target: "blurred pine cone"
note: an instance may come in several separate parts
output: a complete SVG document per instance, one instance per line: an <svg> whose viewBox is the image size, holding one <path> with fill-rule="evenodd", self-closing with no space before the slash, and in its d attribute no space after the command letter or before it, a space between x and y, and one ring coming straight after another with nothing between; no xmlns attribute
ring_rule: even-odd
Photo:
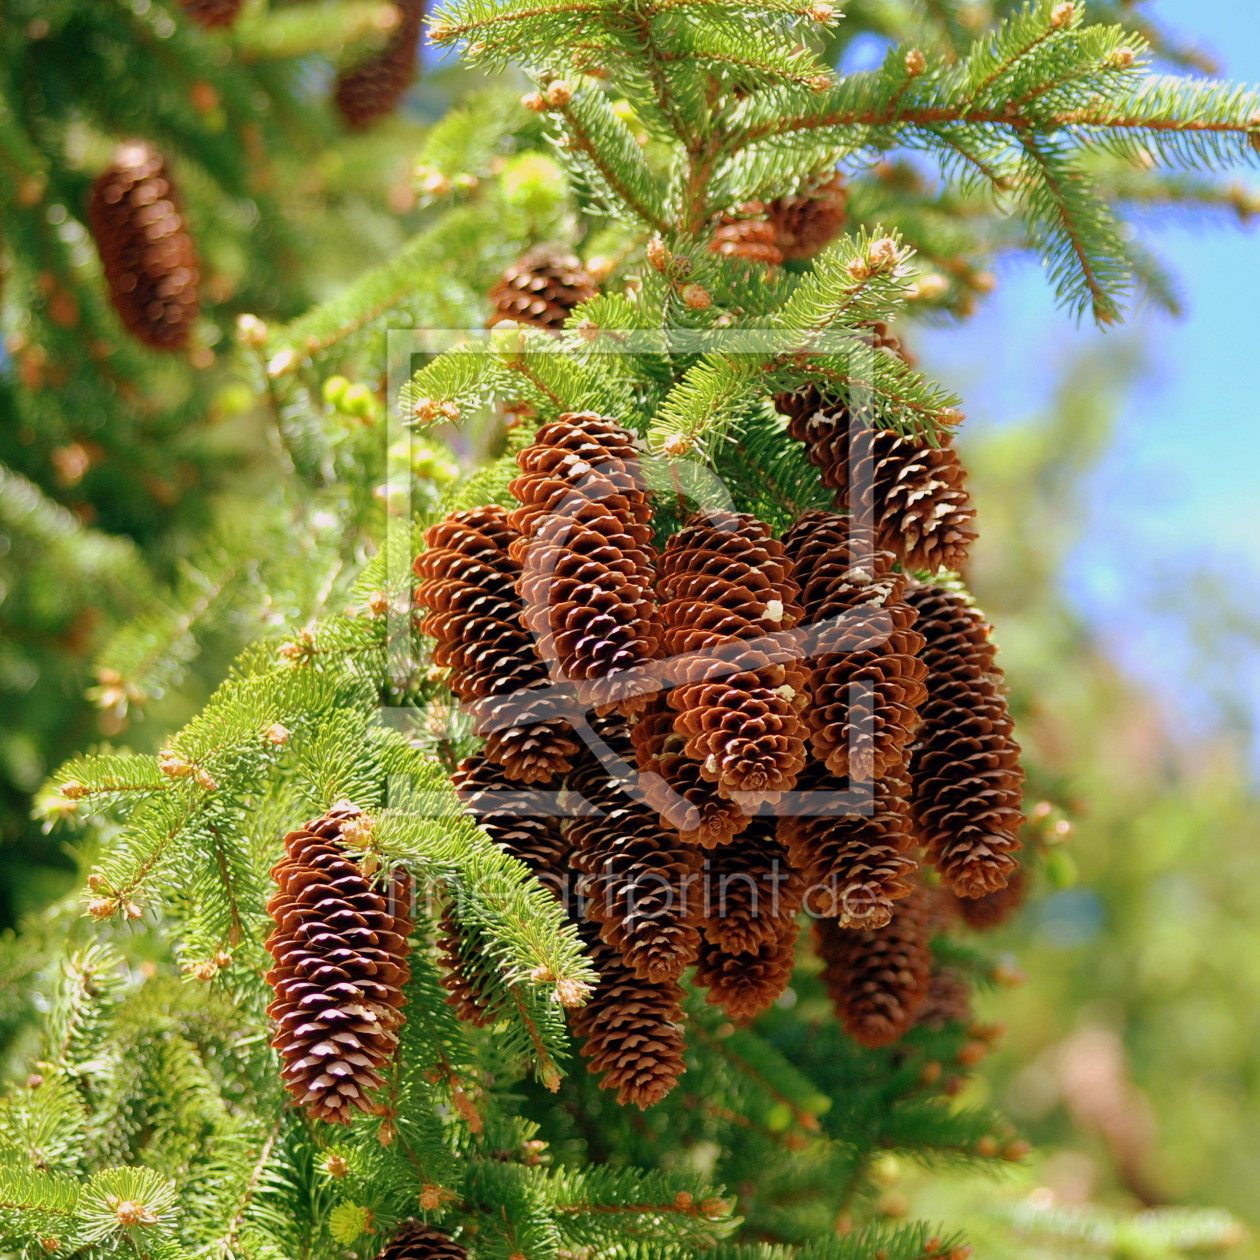
<svg viewBox="0 0 1260 1260"><path fill-rule="evenodd" d="M191 22L206 29L229 26L235 21L245 0L179 0L180 5Z"/></svg>
<svg viewBox="0 0 1260 1260"><path fill-rule="evenodd" d="M942 884L960 897L975 898L1004 889L1017 869L1023 775L989 626L963 595L932 584L915 584L905 598L919 613L918 625L926 640L921 656L927 667L927 699L921 709L922 723L913 752L914 784L912 803L916 825L927 856L939 872Z"/></svg>
<svg viewBox="0 0 1260 1260"><path fill-rule="evenodd" d="M200 273L197 251L182 214L179 198L161 154L146 141L130 141L116 148L111 164L92 185L87 218L100 255L111 301L125 327L143 343L160 351L186 348L199 313L198 288Z"/></svg>
<svg viewBox="0 0 1260 1260"><path fill-rule="evenodd" d="M975 515L965 485L965 472L948 434L941 435L939 447L889 430L871 428L854 418L846 404L826 398L811 384L791 394L776 396L775 407L789 418L789 434L804 444L809 461L821 470L823 483L836 491L836 507L853 512L860 523L872 525L879 549L890 552L908 568L934 573L941 568L959 570L976 535L970 527Z"/></svg>
<svg viewBox="0 0 1260 1260"><path fill-rule="evenodd" d="M774 801L791 788L805 760L805 727L800 714L807 701L805 671L793 660L790 646L765 643L766 638L796 625L802 615L799 592L782 544L772 539L768 526L747 514L726 512L697 513L669 541L661 558L657 586L666 652L670 657L692 654L691 659L670 663L670 678L681 683L670 692L669 704L678 711L674 729L686 738L685 752L701 764L702 777L715 783L719 792L753 808L762 801Z"/></svg>
<svg viewBox="0 0 1260 1260"><path fill-rule="evenodd" d="M850 518L813 510L803 515L785 536L784 544L795 563L809 626L818 628L812 649L810 690L814 701L808 715L814 753L834 775L862 782L883 778L903 765L918 721L917 707L924 700L926 668L917 657L924 641L915 627L916 611L905 599L906 576L892 571L893 556L875 549L871 534L854 528Z"/></svg>
<svg viewBox="0 0 1260 1260"><path fill-rule="evenodd" d="M414 1221L403 1224L391 1241L377 1253L375 1260L467 1260L467 1251L439 1230Z"/></svg>
<svg viewBox="0 0 1260 1260"><path fill-rule="evenodd" d="M798 923L787 923L778 937L762 944L754 951L734 954L725 951L706 940L702 944L695 975L695 985L708 989L706 1000L709 1004L722 1007L732 1019L748 1020L768 1009L788 988L795 965L796 945L799 930Z"/></svg>
<svg viewBox="0 0 1260 1260"><path fill-rule="evenodd" d="M766 207L760 202L751 202L740 207L738 214L726 215L716 229L708 249L711 254L755 264L774 266L782 263L784 255L777 245L775 225L766 217Z"/></svg>
<svg viewBox="0 0 1260 1260"><path fill-rule="evenodd" d="M523 536L510 549L523 568L518 587L523 599L525 624L535 633L543 659L557 662L565 678L577 682L579 698L605 712L614 707L631 714L647 707L660 635L651 588L655 553L652 545L651 508L642 483L634 437L611 420L592 413L567 413L538 432L535 442L517 456L522 472L508 487L521 504L510 520Z"/></svg>
<svg viewBox="0 0 1260 1260"><path fill-rule="evenodd" d="M337 79L334 96L336 105L350 129L361 130L394 111L418 74L418 44L422 36L425 0L395 0L398 22L385 47L360 64L342 72Z"/></svg>
<svg viewBox="0 0 1260 1260"><path fill-rule="evenodd" d="M950 1023L969 1025L972 1021L971 990L963 975L954 968L935 965L932 970L927 995L917 1010L914 1025L939 1029Z"/></svg>
<svg viewBox="0 0 1260 1260"><path fill-rule="evenodd" d="M446 1003L453 1008L459 1019L479 1027L487 1026L495 1022L498 1016L494 1004L488 999L484 986L477 975L478 958L470 955L469 944L461 928L457 911L449 905L440 916L437 943L437 959L442 985L448 992Z"/></svg>
<svg viewBox="0 0 1260 1260"><path fill-rule="evenodd" d="M285 836L286 856L271 871L279 889L267 905L276 926L265 945L276 962L265 977L277 996L267 1009L277 1029L272 1043L286 1063L281 1073L286 1088L313 1118L348 1125L353 1109L369 1111L368 1092L382 1086L381 1070L396 1052L405 999L402 991L409 978L408 953L410 885L400 871L389 881L371 881L346 854L343 830L361 817L362 811L348 801L339 801L324 816Z"/></svg>
<svg viewBox="0 0 1260 1260"><path fill-rule="evenodd" d="M551 330L560 330L574 308L598 295L598 287L577 257L560 248L544 245L530 251L506 270L488 295L494 307L486 326L492 328L505 320Z"/></svg>
<svg viewBox="0 0 1260 1260"><path fill-rule="evenodd" d="M570 1014L571 1032L584 1043L579 1048L593 1074L602 1075L601 1088L616 1090L621 1105L634 1104L643 1109L661 1100L670 1092L685 1069L682 999L684 993L674 980L651 981L640 978L626 964L618 952L600 940L589 924L585 929L590 959L600 978L591 1000Z"/></svg>
<svg viewBox="0 0 1260 1260"><path fill-rule="evenodd" d="M957 898L957 908L966 924L974 930L984 931L996 928L1008 922L1023 906L1027 895L1026 877L1022 868L1016 870L1005 887L975 898Z"/></svg>
<svg viewBox="0 0 1260 1260"><path fill-rule="evenodd" d="M569 769L581 746L569 724L557 718L537 720L542 714L554 711L557 702L547 693L532 703L531 691L551 692L551 679L521 618L522 607L517 589L521 565L509 554L509 546L519 538L504 509L494 505L454 513L425 533L426 549L412 566L419 579L414 602L427 612L419 628L436 639L435 664L451 667L451 688L474 718L474 732L486 735L485 756L503 767L508 778L525 783L547 782Z"/></svg>
<svg viewBox="0 0 1260 1260"><path fill-rule="evenodd" d="M889 923L895 901L910 894L916 869L907 784L892 774L873 785L873 807L870 813L857 813L855 805L838 806L834 814L779 819L778 834L804 886L806 907L812 917L837 919L844 928L879 928ZM798 790L842 793L845 785L813 762L798 783Z"/></svg>
<svg viewBox="0 0 1260 1260"><path fill-rule="evenodd" d="M844 179L838 171L816 187L773 200L766 206L768 218L775 231L775 242L785 259L802 259L814 256L834 240L841 232L847 217L848 193Z"/></svg>
<svg viewBox="0 0 1260 1260"><path fill-rule="evenodd" d="M831 918L814 923L816 949L824 964L823 981L846 1031L861 1045L874 1049L897 1041L909 1029L930 988L932 959L929 931L929 899L926 889L919 887L909 896L896 902L890 922L880 929L847 929Z"/></svg>

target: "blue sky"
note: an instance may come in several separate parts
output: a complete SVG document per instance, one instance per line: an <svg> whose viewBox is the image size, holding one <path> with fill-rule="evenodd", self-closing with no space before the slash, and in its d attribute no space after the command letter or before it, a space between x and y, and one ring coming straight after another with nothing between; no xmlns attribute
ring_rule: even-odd
<svg viewBox="0 0 1260 1260"><path fill-rule="evenodd" d="M1116 446L1093 479L1087 537L1073 557L1067 578L1070 593L1127 668L1165 688L1170 702L1185 707L1197 732L1212 710L1205 704L1202 674L1182 615L1169 612L1169 581L1191 606L1190 575L1205 569L1216 574L1240 609L1249 610L1260 634L1260 429L1259 425L1260 223L1249 229L1217 223L1143 229L1181 281L1187 307L1184 319L1141 313L1119 332L1097 333L1058 313L1036 263L1019 264L1002 272L1000 289L977 319L964 328L933 333L925 340L925 365L964 391L969 426L1025 418L1045 405L1063 365L1100 338L1104 346L1138 334L1149 362L1119 418ZM1230 78L1260 84L1260 7L1247 0L1154 0L1144 7L1219 59ZM1260 640L1230 634L1218 646L1212 680L1236 709L1235 718L1260 723ZM1194 604L1199 617L1221 627L1227 610L1208 595ZM1253 169L1242 178L1260 187L1260 170Z"/></svg>

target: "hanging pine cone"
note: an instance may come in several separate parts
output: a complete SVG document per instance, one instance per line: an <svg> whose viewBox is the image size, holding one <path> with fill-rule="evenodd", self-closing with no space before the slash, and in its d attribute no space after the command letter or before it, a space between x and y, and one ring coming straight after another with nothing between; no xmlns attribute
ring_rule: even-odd
<svg viewBox="0 0 1260 1260"><path fill-rule="evenodd" d="M714 512L696 514L669 541L661 558L657 587L666 653L672 657L690 654L692 658L671 664L671 678L680 682L669 694L669 704L678 711L674 730L686 738L685 753L700 763L702 777L716 784L719 793L753 809L763 801L774 802L792 787L805 760L805 726L799 714L807 702L805 672L794 660L791 646L766 642L767 637L792 628L800 618L799 592L782 544L772 539L768 527L747 513Z"/></svg>
<svg viewBox="0 0 1260 1260"><path fill-rule="evenodd" d="M415 591L415 603L428 612L419 628L436 639L435 664L451 667L451 688L474 718L474 732L487 735L486 755L504 769L509 778L525 783L548 782L569 769L581 746L569 724L559 719L537 720L557 705L547 672L521 619L521 602L516 587L522 569L509 553L509 546L519 538L504 509L494 505L452 514L426 532L426 548L412 566L421 580Z"/></svg>
<svg viewBox="0 0 1260 1260"><path fill-rule="evenodd" d="M775 940L764 943L754 951L736 954L728 953L706 940L702 944L695 975L696 986L708 989L706 1000L709 1004L722 1007L732 1019L749 1020L768 1009L788 988L794 968L798 925L792 921Z"/></svg>
<svg viewBox="0 0 1260 1260"><path fill-rule="evenodd" d="M789 418L788 433L804 444L809 460L821 470L823 484L835 490L836 507L851 512L874 529L878 548L890 552L908 568L934 573L941 568L959 570L976 535L970 527L975 515L965 486L965 472L948 434L941 435L939 447L889 430L871 428L853 417L846 404L826 398L811 384L794 393L776 396L775 407Z"/></svg>
<svg viewBox="0 0 1260 1260"><path fill-rule="evenodd" d="M788 987L794 965L798 926L796 920L803 890L799 878L788 864L786 852L776 839L774 819L756 818L739 838L716 851L706 873L705 921L694 983L709 990L707 1002L722 1006L731 1018L748 1019L769 1008Z"/></svg>
<svg viewBox="0 0 1260 1260"><path fill-rule="evenodd" d="M891 920L894 902L910 894L917 867L912 852L915 843L910 820L907 784L892 774L874 784L872 807L869 813L853 813L854 805L837 806L835 813L779 819L778 838L787 848L789 862L801 874L806 907L812 917L837 919L844 928L881 928ZM844 785L814 762L798 782L799 791L843 793Z"/></svg>
<svg viewBox="0 0 1260 1260"><path fill-rule="evenodd" d="M182 214L179 199L160 152L145 141L130 141L117 147L111 165L93 183L88 206L88 221L100 255L110 299L125 327L138 339L156 350L177 350L186 347L199 313L198 287L200 274L197 252Z"/></svg>
<svg viewBox="0 0 1260 1260"><path fill-rule="evenodd" d="M502 767L490 762L484 755L478 754L463 760L451 778L462 803L498 847L530 868L537 879L564 899L571 848L561 833L559 818L555 816L547 793L522 791L520 785L509 780Z"/></svg>
<svg viewBox="0 0 1260 1260"><path fill-rule="evenodd" d="M368 1092L382 1086L381 1070L396 1052L404 1002L403 987L408 982L409 886L399 872L390 883L370 881L344 851L343 833L363 812L347 801L340 801L319 819L285 837L286 856L271 871L280 889L267 904L276 926L266 945L276 963L265 977L277 996L267 1009L277 1028L273 1043L286 1063L281 1075L287 1090L315 1118L348 1125L353 1109L369 1110Z"/></svg>
<svg viewBox="0 0 1260 1260"><path fill-rule="evenodd" d="M914 1024L940 1030L950 1023L967 1025L972 1022L971 991L963 975L952 967L933 967L926 997L916 1012Z"/></svg>
<svg viewBox="0 0 1260 1260"><path fill-rule="evenodd" d="M975 930L983 931L994 929L1006 923L1023 907L1027 894L1026 878L1022 869L1017 869L1005 887L975 898L957 898L957 908L967 925Z"/></svg>
<svg viewBox="0 0 1260 1260"><path fill-rule="evenodd" d="M652 595L653 551L650 504L642 484L634 438L613 421L591 413L567 413L538 432L535 443L517 456L522 472L508 487L522 505L509 518L523 536L510 549L523 568L518 588L524 603L524 621L535 635L544 660L557 662L564 677L577 683L579 698L605 711L614 707L630 714L647 705L660 636Z"/></svg>
<svg viewBox="0 0 1260 1260"><path fill-rule="evenodd" d="M804 887L798 873L790 866L787 851L776 838L774 818L755 818L743 834L714 853L709 861L705 877L704 938L713 946L730 954L748 954L782 937L787 926L794 922L801 905Z"/></svg>
<svg viewBox="0 0 1260 1260"><path fill-rule="evenodd" d="M846 183L838 171L815 188L773 200L766 206L768 219L775 231L775 242L785 259L803 259L812 257L832 242L840 234L846 221L848 196Z"/></svg>
<svg viewBox="0 0 1260 1260"><path fill-rule="evenodd" d="M834 775L863 782L884 778L903 766L918 720L917 710L925 695L926 668L917 658L924 640L915 627L916 611L905 601L906 576L892 571L893 556L875 549L871 534L854 528L850 518L818 511L805 513L785 536L784 544L795 565L808 625L817 628L812 639L810 690L813 700L808 716L814 753Z"/></svg>
<svg viewBox="0 0 1260 1260"><path fill-rule="evenodd" d="M578 257L560 248L545 245L533 249L506 270L489 294L494 309L486 325L492 328L505 320L551 330L559 330L575 308L597 296L598 288Z"/></svg>
<svg viewBox="0 0 1260 1260"><path fill-rule="evenodd" d="M816 948L824 964L823 983L848 1034L865 1047L878 1048L898 1040L910 1027L929 990L932 964L929 930L929 902L927 891L920 886L910 896L896 902L891 920L883 929L846 929L833 919L818 920L814 925Z"/></svg>
<svg viewBox="0 0 1260 1260"><path fill-rule="evenodd" d="M750 202L741 206L738 214L725 216L715 231L708 252L721 257L736 259L747 263L774 266L782 263L784 255L777 245L775 226L766 216L766 208L761 202Z"/></svg>
<svg viewBox="0 0 1260 1260"><path fill-rule="evenodd" d="M587 918L601 926L602 940L619 951L632 972L650 981L676 980L695 958L699 943L699 923L703 912L699 851L683 842L676 832L661 827L657 814L632 798L593 756L568 775L563 803L569 816L563 826L566 839L574 846L573 867L586 876Z"/></svg>
<svg viewBox="0 0 1260 1260"><path fill-rule="evenodd" d="M181 6L190 21L199 26L207 29L230 26L236 19L243 5L244 0L178 0Z"/></svg>
<svg viewBox="0 0 1260 1260"><path fill-rule="evenodd" d="M651 981L640 978L626 964L618 952L600 940L588 924L584 931L591 963L601 978L589 1002L570 1014L571 1032L584 1043L579 1048L593 1074L601 1075L600 1088L616 1090L619 1103L646 1108L661 1100L670 1092L685 1069L682 1001L684 993L674 980Z"/></svg>
<svg viewBox="0 0 1260 1260"><path fill-rule="evenodd" d="M907 593L907 600L919 613L918 625L926 640L921 656L926 665L928 697L921 710L922 724L913 752L914 776L913 811L921 842L946 888L963 898L977 898L1004 889L1017 869L1023 774L988 625L962 594L929 584L915 584Z"/></svg>
<svg viewBox="0 0 1260 1260"><path fill-rule="evenodd" d="M415 1221L404 1223L393 1237L377 1254L374 1260L467 1260L467 1251L444 1233L434 1228Z"/></svg>
<svg viewBox="0 0 1260 1260"><path fill-rule="evenodd" d="M337 108L350 128L361 131L394 110L418 75L418 44L422 35L425 0L394 0L399 21L385 47L360 64L341 73L337 79L334 97Z"/></svg>
<svg viewBox="0 0 1260 1260"><path fill-rule="evenodd" d="M721 796L716 784L703 778L702 765L685 754L686 738L675 731L675 713L663 695L653 697L652 705L637 721L631 733L640 769L639 785L648 805L659 813L662 824L678 831L684 842L710 848L726 843L747 825L749 818L737 804Z"/></svg>
<svg viewBox="0 0 1260 1260"><path fill-rule="evenodd" d="M440 916L437 943L437 957L442 987L448 991L447 1004L452 1007L459 1019L479 1027L485 1027L497 1021L497 1011L487 996L486 988L477 974L476 960L470 958L466 939L460 925L458 913L449 905Z"/></svg>

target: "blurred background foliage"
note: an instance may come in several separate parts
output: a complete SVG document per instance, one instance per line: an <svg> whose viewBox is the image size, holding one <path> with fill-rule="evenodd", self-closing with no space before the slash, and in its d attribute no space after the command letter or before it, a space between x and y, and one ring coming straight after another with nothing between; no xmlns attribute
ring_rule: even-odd
<svg viewBox="0 0 1260 1260"><path fill-rule="evenodd" d="M1170 1202L1225 1207L1260 1225L1260 851L1254 843L1260 792L1250 770L1241 721L1191 735L1172 699L1124 674L1064 592L1063 568L1087 519L1086 485L1114 444L1113 416L1143 365L1141 347L1114 333L1104 349L1070 365L1054 405L1042 415L963 433L982 541L968 576L997 625L1030 772L1030 801L1052 846L1034 902L998 941L1028 981L983 998L981 1013L1008 1026L1008 1036L961 1100L998 1103L1038 1146L1032 1164L999 1183L925 1177L892 1161L881 1171L887 1214L965 1220L982 1256L1149 1256L1209 1249L1238 1236L1227 1229L1198 1241L1160 1207ZM45 313L55 292L39 292L39 277L16 278L6 268L4 357L0 359L0 928L42 911L72 884L74 864L60 840L30 820L31 792L72 751L122 733L132 748L155 749L163 733L198 709L252 626L228 617L166 686L134 703L100 703L110 678L92 674L91 662L127 618L204 572L186 568L207 522L233 515L247 528L283 529L298 518L318 546L321 524L305 507L266 503L278 469L293 455L276 444L261 377L227 352L232 322L243 311L287 319L310 301L324 299L395 251L428 221L424 183L414 175L427 128L475 84L457 64L429 66L401 111L366 136L346 134L328 110L275 141L239 185L205 159L185 183L192 218L222 225L205 239L210 299L193 363L176 370L147 362L143 404L30 405L27 386L46 365L31 355L26 312ZM1260 634L1260 615L1208 570L1157 574L1163 615L1182 621L1197 646L1203 685L1228 701L1231 644ZM333 69L308 58L240 67L242 99L279 127L289 94L326 86ZM89 110L81 107L63 151L67 195L77 195L104 159ZM50 38L81 40L65 4L4 3L9 28L50 20ZM528 171L505 192L523 219L501 244L509 258L549 205L531 203ZM136 70L108 62L79 69L102 101ZM224 103L200 91L163 108L215 116ZM66 74L51 43L36 52L31 72ZM315 399L325 419L339 412L338 399ZM0 996L0 1025L21 1018ZM348 375L360 377L370 356L346 362ZM11 93L25 62L6 65ZM91 78L111 64L114 84ZM128 417L121 430L108 423L116 410ZM1235 1254L1260 1254L1244 1239Z"/></svg>

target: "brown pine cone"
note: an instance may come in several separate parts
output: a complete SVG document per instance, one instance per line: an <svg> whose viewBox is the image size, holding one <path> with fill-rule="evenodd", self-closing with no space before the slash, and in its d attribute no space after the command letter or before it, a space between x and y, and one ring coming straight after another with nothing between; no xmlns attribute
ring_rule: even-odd
<svg viewBox="0 0 1260 1260"><path fill-rule="evenodd" d="M708 249L711 254L755 264L773 266L783 263L784 255L777 245L775 225L767 218L766 206L758 202L750 202L741 207L738 215L727 215L716 229Z"/></svg>
<svg viewBox="0 0 1260 1260"><path fill-rule="evenodd" d="M963 595L931 584L915 584L907 593L907 601L917 609L925 644L921 656L927 667L928 698L921 708L922 723L913 751L914 781L912 808L920 839L945 888L964 898L976 898L1005 889L1017 869L1023 774L989 626Z"/></svg>
<svg viewBox="0 0 1260 1260"><path fill-rule="evenodd" d="M377 1254L374 1260L467 1260L467 1251L444 1233L434 1228L415 1221L410 1221L401 1226L393 1238Z"/></svg>
<svg viewBox="0 0 1260 1260"><path fill-rule="evenodd" d="M566 840L574 846L573 868L586 876L587 918L600 926L601 939L620 952L631 971L649 981L676 980L696 956L703 905L699 852L671 830L662 827L657 814L626 793L593 756L568 775L564 803L569 816L563 825Z"/></svg>
<svg viewBox="0 0 1260 1260"><path fill-rule="evenodd" d="M100 255L111 302L128 331L154 350L177 350L186 347L199 313L200 268L196 248L183 217L180 200L161 154L146 141L129 141L116 148L111 164L92 185L87 218Z"/></svg>
<svg viewBox="0 0 1260 1260"><path fill-rule="evenodd" d="M235 21L243 5L243 0L178 0L190 21L199 26L207 29L229 26Z"/></svg>
<svg viewBox="0 0 1260 1260"><path fill-rule="evenodd" d="M663 696L653 697L652 706L640 716L631 732L640 770L639 785L649 806L658 811L662 824L678 831L684 842L710 848L727 843L747 825L749 818L737 804L721 796L716 785L703 777L701 764L685 754L685 737L675 732L675 713Z"/></svg>
<svg viewBox="0 0 1260 1260"><path fill-rule="evenodd" d="M510 551L523 567L518 586L524 605L524 621L535 635L544 660L556 662L563 677L578 684L578 698L604 712L614 708L630 714L647 706L660 636L651 587L655 552L652 546L651 507L642 484L634 438L613 421L591 413L567 413L538 432L535 443L517 456L522 472L508 487L522 505L511 514L511 524L523 534Z"/></svg>
<svg viewBox="0 0 1260 1260"><path fill-rule="evenodd" d="M336 105L350 129L361 130L394 111L418 74L418 44L422 34L426 0L395 0L398 24L385 47L360 64L341 73L337 79L334 96Z"/></svg>
<svg viewBox="0 0 1260 1260"><path fill-rule="evenodd" d="M589 925L584 930L591 960L600 978L593 995L586 1005L570 1013L571 1032L584 1043L579 1048L593 1074L602 1075L601 1088L616 1090L621 1105L633 1104L643 1109L660 1101L670 1092L685 1069L682 1001L684 993L674 980L648 981L634 974L617 951L598 939Z"/></svg>
<svg viewBox="0 0 1260 1260"><path fill-rule="evenodd" d="M279 889L267 904L276 926L265 945L276 963L265 977L277 996L267 1009L277 1029L272 1043L285 1061L281 1076L289 1093L315 1118L348 1125L353 1109L369 1111L368 1092L382 1086L381 1071L396 1052L404 1002L403 987L409 981L410 885L400 870L387 882L370 880L346 855L342 832L363 813L348 801L339 801L324 816L285 836L286 856L271 871Z"/></svg>
<svg viewBox="0 0 1260 1260"><path fill-rule="evenodd" d="M912 853L915 844L910 818L907 784L893 775L874 783L870 813L843 812L779 819L778 836L786 847L790 863L800 874L806 907L813 918L836 918L844 928L881 928L891 920L894 902L910 894L917 865ZM797 788L817 792L842 792L843 784L813 762Z"/></svg>
<svg viewBox="0 0 1260 1260"><path fill-rule="evenodd" d="M948 1024L955 1023L967 1025L972 1022L971 991L963 975L953 968L933 966L927 994L917 1011L914 1021L915 1026L924 1026L939 1030Z"/></svg>
<svg viewBox="0 0 1260 1260"><path fill-rule="evenodd" d="M918 708L925 696L925 666L917 659L923 640L915 626L916 612L905 600L906 577L892 570L893 556L875 549L870 534L854 528L849 518L818 511L803 514L783 540L795 563L808 625L815 628L810 657L812 706L808 712L813 752L834 775L865 783L894 774L904 763L918 720Z"/></svg>
<svg viewBox="0 0 1260 1260"><path fill-rule="evenodd" d="M528 866L537 878L564 899L571 849L561 832L560 823L548 799L549 793L526 791L508 779L502 767L490 762L484 755L478 754L463 760L451 779L463 804L499 848Z"/></svg>
<svg viewBox="0 0 1260 1260"><path fill-rule="evenodd" d="M1026 880L1022 869L1017 869L1005 887L975 898L961 897L957 899L958 910L966 924L974 930L983 931L994 929L1003 925L1016 915L1024 904L1027 894Z"/></svg>
<svg viewBox="0 0 1260 1260"><path fill-rule="evenodd" d="M471 967L466 952L466 943L454 907L448 906L440 917L437 944L438 963L442 985L449 993L445 1003L452 1007L459 1019L479 1027L488 1026L496 1021L497 1013L477 977L475 963Z"/></svg>
<svg viewBox="0 0 1260 1260"><path fill-rule="evenodd" d="M743 834L714 853L706 870L703 932L708 943L729 954L748 954L781 938L798 913L804 891L802 881L789 863L787 851L776 838L774 818L755 818Z"/></svg>
<svg viewBox="0 0 1260 1260"><path fill-rule="evenodd" d="M874 1049L897 1041L910 1027L929 990L932 964L929 930L929 898L921 886L909 896L895 903L891 921L881 929L847 929L831 918L814 923L816 949L824 964L823 981L846 1031L863 1046Z"/></svg>
<svg viewBox="0 0 1260 1260"><path fill-rule="evenodd" d="M412 566L421 580L415 591L415 603L427 612L419 628L436 639L435 664L451 667L451 688L474 719L474 732L487 735L486 756L504 767L507 777L525 783L548 782L569 769L581 746L571 727L561 719L539 720L539 709L558 702L542 696L531 706L530 690L548 691L552 683L521 617L521 603L516 587L521 568L508 549L519 537L503 508L492 505L470 511L455 512L426 532L426 549Z"/></svg>
<svg viewBox="0 0 1260 1260"><path fill-rule="evenodd" d="M506 270L488 295L494 308L486 324L492 328L505 320L549 330L560 330L575 308L598 295L598 287L577 257L556 246L543 245L531 250Z"/></svg>
<svg viewBox="0 0 1260 1260"><path fill-rule="evenodd" d="M976 533L970 528L975 515L965 485L965 472L948 434L943 435L938 446L888 430L872 428L853 418L846 404L825 398L814 385L775 398L777 410L789 417L788 433L804 444L809 461L821 470L823 483L836 491L835 504L874 527L878 548L890 552L908 568L934 573L940 568L960 570Z"/></svg>
<svg viewBox="0 0 1260 1260"><path fill-rule="evenodd" d="M847 215L848 193L844 179L838 171L815 188L773 200L767 204L767 215L775 231L775 242L785 259L803 259L812 257L832 242L842 231Z"/></svg>
<svg viewBox="0 0 1260 1260"><path fill-rule="evenodd" d="M772 539L768 527L749 514L701 511L670 539L660 560L657 588L665 649L670 658L692 654L689 660L670 662L670 677L680 682L669 694L669 704L678 711L674 730L686 738L685 752L701 764L701 776L716 784L719 793L753 809L762 802L774 802L793 785L805 759L805 727L800 714L807 701L805 672L792 658L792 648L783 644L750 643L792 628L801 617L798 590L782 544Z"/></svg>
<svg viewBox="0 0 1260 1260"><path fill-rule="evenodd" d="M790 922L776 939L764 943L752 952L728 953L707 940L702 943L695 978L697 986L709 989L706 1000L709 1004L722 1007L732 1019L749 1020L770 1007L788 989L795 964L795 947L799 929L795 922Z"/></svg>

